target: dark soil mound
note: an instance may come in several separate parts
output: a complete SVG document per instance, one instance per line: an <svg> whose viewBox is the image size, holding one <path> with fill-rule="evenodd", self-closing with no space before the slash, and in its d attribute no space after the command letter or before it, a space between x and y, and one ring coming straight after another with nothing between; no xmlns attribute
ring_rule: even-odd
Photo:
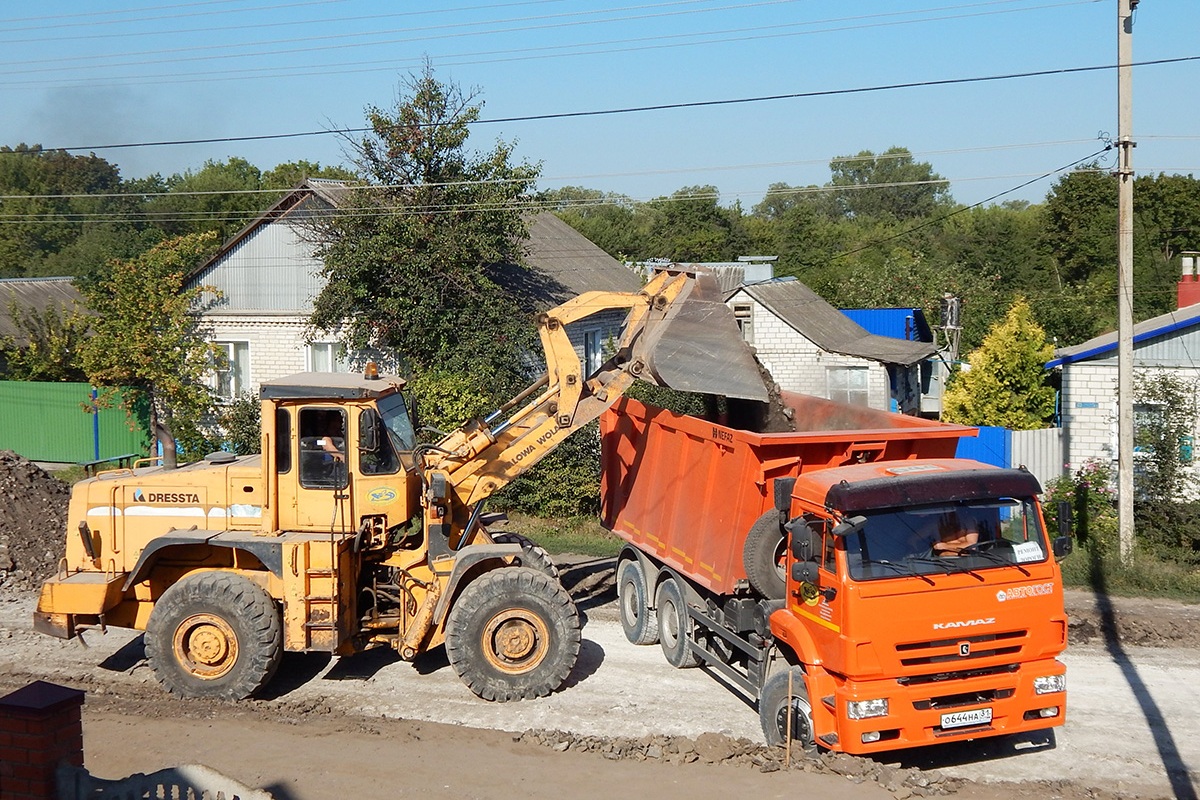
<svg viewBox="0 0 1200 800"><path fill-rule="evenodd" d="M10 451L0 451L0 588L33 589L55 571L64 551L65 542L64 535L70 490L68 486L31 462Z"/></svg>

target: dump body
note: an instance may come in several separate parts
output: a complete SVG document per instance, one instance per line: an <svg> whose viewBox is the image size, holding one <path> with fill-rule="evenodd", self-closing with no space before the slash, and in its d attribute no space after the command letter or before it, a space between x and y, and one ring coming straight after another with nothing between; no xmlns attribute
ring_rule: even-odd
<svg viewBox="0 0 1200 800"><path fill-rule="evenodd" d="M976 435L976 429L840 404L810 396L784 392L784 403L793 410L799 431L786 433L756 433L666 411L629 398L620 399L602 419L602 513L604 526L717 594L728 594L747 578L742 561L746 534L757 519L773 505L772 481L803 473L867 461L953 457L959 437Z"/></svg>

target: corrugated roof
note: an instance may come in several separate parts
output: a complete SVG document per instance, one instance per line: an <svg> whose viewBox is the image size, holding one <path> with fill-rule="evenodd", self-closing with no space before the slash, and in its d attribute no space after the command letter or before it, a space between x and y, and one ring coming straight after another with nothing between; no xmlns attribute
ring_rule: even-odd
<svg viewBox="0 0 1200 800"><path fill-rule="evenodd" d="M49 277L45 278L13 279L0 279L0 336L11 338L20 346L28 343L10 315L10 308L14 302L22 309L31 309L42 312L51 307L62 309L84 308L84 300L69 277Z"/></svg>
<svg viewBox="0 0 1200 800"><path fill-rule="evenodd" d="M1151 318L1135 325L1133 331L1134 344L1159 336L1200 325L1200 305L1193 305ZM1115 350L1117 345L1118 332L1113 331L1093 338L1078 345L1056 350L1055 359L1045 365L1048 370L1065 364L1085 360Z"/></svg>
<svg viewBox="0 0 1200 800"><path fill-rule="evenodd" d="M859 357L884 363L908 366L924 360L935 353L935 347L930 343L913 342L875 335L868 332L798 280L778 280L745 286L741 289L823 350L844 355Z"/></svg>
<svg viewBox="0 0 1200 800"><path fill-rule="evenodd" d="M545 276L548 280L540 292L533 294L536 298L550 305L557 305L583 292L593 290L631 292L638 292L643 284L638 275L608 254L553 213L541 212L531 218L524 262L529 267Z"/></svg>
<svg viewBox="0 0 1200 800"><path fill-rule="evenodd" d="M498 279L516 293L529 299L531 304L540 308L549 308L586 291L595 290L637 292L643 283L640 277L549 211L530 216L524 262L531 270L505 264L494 267ZM193 279L218 263L255 229L303 207L304 203L314 197L332 207L337 207L353 187L346 182L328 179L307 179L235 235L208 261L193 271L189 279Z"/></svg>

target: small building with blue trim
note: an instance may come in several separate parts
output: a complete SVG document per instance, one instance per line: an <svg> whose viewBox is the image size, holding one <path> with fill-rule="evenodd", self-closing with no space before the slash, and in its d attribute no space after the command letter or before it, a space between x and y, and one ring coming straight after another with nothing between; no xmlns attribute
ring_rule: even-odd
<svg viewBox="0 0 1200 800"><path fill-rule="evenodd" d="M1054 359L1046 364L1047 368L1061 370L1060 416L1066 439L1064 453L1070 468L1075 469L1089 460L1115 461L1117 454L1117 332L1110 332L1074 346L1057 350ZM1138 376L1157 371L1170 371L1200 386L1200 304L1192 304L1138 323L1133 333L1135 385ZM1153 412L1153 408L1139 407L1135 404L1135 416ZM1181 281L1180 300L1185 303L1189 298Z"/></svg>

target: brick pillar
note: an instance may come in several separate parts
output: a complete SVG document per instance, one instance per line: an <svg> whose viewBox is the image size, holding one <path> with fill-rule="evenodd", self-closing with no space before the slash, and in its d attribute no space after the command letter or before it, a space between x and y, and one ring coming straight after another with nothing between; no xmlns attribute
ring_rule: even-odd
<svg viewBox="0 0 1200 800"><path fill-rule="evenodd" d="M83 750L81 713L85 692L42 681L37 681L0 698L0 800L53 800L56 796L56 769L61 762L83 767Z"/></svg>

